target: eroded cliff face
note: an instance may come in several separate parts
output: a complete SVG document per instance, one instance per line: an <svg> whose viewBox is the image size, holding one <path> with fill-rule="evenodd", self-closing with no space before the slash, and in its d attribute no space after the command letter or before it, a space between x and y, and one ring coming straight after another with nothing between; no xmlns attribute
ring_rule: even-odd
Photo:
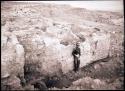
<svg viewBox="0 0 125 91"><path fill-rule="evenodd" d="M94 16L93 17L94 11L89 11L85 9L79 9L72 8L68 6L60 6L41 4L28 4L2 3L2 46L1 44L2 52L2 62L1 60L2 68L2 78L7 77L12 75L17 76L20 74L24 76L24 71L31 71L33 75L36 72L43 75L50 75L56 73L60 73L60 72L64 74L68 72L73 69L73 60L72 51L77 41L80 41L81 52L81 56L80 58L81 62L80 67L82 67L88 64L93 62L108 57L106 56L111 56L115 55L114 51L120 49L120 47L122 51L123 35L123 18L122 14L110 12L102 12L96 11ZM119 20L119 26L116 22L116 16ZM108 18L104 19L106 17L105 15L106 13ZM116 40L121 39L121 42ZM119 37L117 34L120 34L120 39ZM91 16L90 12L93 12Z"/></svg>

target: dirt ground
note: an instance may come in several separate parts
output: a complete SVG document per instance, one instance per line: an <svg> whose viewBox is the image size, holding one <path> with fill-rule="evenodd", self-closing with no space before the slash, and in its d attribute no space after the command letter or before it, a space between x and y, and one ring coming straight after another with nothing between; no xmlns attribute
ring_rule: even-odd
<svg viewBox="0 0 125 91"><path fill-rule="evenodd" d="M124 80L124 67L123 63L124 57L123 56L121 57L106 58L95 62L80 69L79 70L79 71L75 73L74 71L70 71L70 72L61 76L62 81L56 84L56 86L55 84L56 90L57 88L66 89L70 88L71 89L72 82L79 80L80 78L84 78L89 77L93 79L99 79L102 83L103 81L107 84L105 84L105 88L97 88L101 90L102 89L106 89L104 90L110 89L123 90L124 88L123 84ZM87 88L87 85L85 88L88 89L92 89L94 88ZM51 88L51 89L55 89L55 88ZM83 82L82 86L84 84ZM112 85L115 84L117 85ZM89 87L89 84L88 86Z"/></svg>
<svg viewBox="0 0 125 91"><path fill-rule="evenodd" d="M124 63L123 65L124 60L124 56L123 55L121 56L110 57L100 60L99 60L84 67L80 68L78 72L71 71L65 74L56 74L52 76L54 77L55 75L58 79L58 81L55 81L57 82L48 87L49 90L76 90L80 89L79 90L83 89L88 90L96 90L96 89L100 90L104 89L102 90L113 90L111 89L118 90L123 90L124 88ZM92 82L95 80L99 80L100 83L96 82L101 86L99 88L96 84L94 87L92 87L94 83ZM77 83L82 85L74 85L74 83ZM46 78L44 82L45 82L49 79ZM84 80L80 82L79 81L79 80ZM27 79L29 78L28 76ZM89 80L86 80L87 79Z"/></svg>

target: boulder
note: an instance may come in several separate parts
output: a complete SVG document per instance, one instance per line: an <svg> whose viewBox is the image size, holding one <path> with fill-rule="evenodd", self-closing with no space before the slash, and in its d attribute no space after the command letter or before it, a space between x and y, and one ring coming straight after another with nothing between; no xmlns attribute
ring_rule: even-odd
<svg viewBox="0 0 125 91"><path fill-rule="evenodd" d="M4 78L0 79L2 80L1 86L2 84L2 90L23 90L23 89L20 83L20 79L15 76L9 76L8 78Z"/></svg>
<svg viewBox="0 0 125 91"><path fill-rule="evenodd" d="M7 34L5 31L5 34L1 35L3 36L2 44L1 48L2 46L2 50L1 57L2 57L1 64L2 68L1 66L2 70L0 71L2 71L1 75L4 79L4 77L8 77L10 75L14 75L18 76L16 75L21 74L23 75L24 73L23 66L24 68L24 51L23 47L19 42L16 36L10 33ZM9 35L9 36L6 35L10 34Z"/></svg>

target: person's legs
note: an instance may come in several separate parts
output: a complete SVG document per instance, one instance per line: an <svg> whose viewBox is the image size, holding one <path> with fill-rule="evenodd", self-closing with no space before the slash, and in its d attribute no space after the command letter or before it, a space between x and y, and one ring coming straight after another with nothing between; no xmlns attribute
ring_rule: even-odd
<svg viewBox="0 0 125 91"><path fill-rule="evenodd" d="M77 59L78 58L74 57L74 70L76 73L77 69Z"/></svg>
<svg viewBox="0 0 125 91"><path fill-rule="evenodd" d="M76 69L78 71L79 64L78 63L78 59L77 57Z"/></svg>
<svg viewBox="0 0 125 91"><path fill-rule="evenodd" d="M79 67L79 60L76 56L75 58L75 70L78 71Z"/></svg>
<svg viewBox="0 0 125 91"><path fill-rule="evenodd" d="M77 70L79 70L80 62L80 60L77 60Z"/></svg>

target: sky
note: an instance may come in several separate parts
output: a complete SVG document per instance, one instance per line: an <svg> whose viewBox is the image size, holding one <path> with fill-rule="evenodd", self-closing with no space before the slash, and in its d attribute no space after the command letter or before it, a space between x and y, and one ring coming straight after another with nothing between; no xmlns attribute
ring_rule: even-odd
<svg viewBox="0 0 125 91"><path fill-rule="evenodd" d="M119 11L123 11L123 0L116 0L112 1L114 0L108 0L110 1L106 0L101 1L101 0L100 1L98 0L97 1L95 0L94 1L90 0L88 1L31 1L34 2L38 2L47 3L62 4L68 4L74 7L86 8L87 9L92 10L96 10L111 11L117 11L115 12Z"/></svg>

